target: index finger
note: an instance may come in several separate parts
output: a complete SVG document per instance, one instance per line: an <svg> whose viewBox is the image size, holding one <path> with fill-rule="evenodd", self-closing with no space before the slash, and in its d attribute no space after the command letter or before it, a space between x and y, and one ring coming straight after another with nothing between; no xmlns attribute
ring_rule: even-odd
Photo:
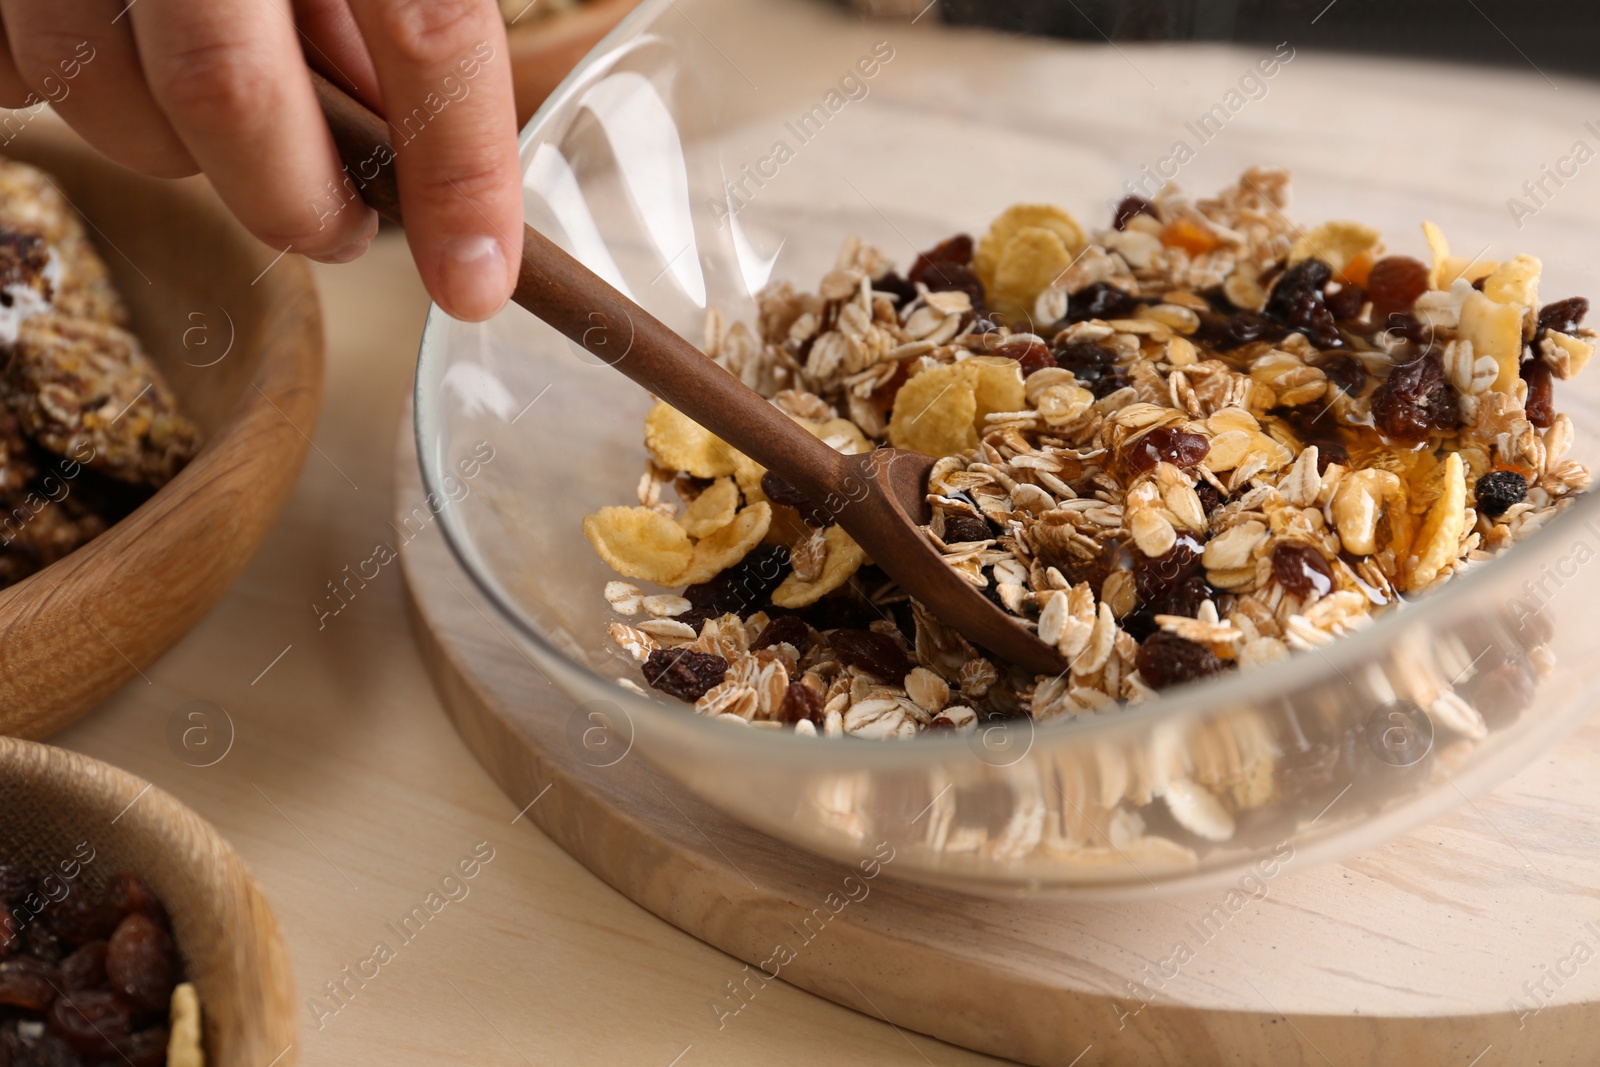
<svg viewBox="0 0 1600 1067"><path fill-rule="evenodd" d="M375 64L390 129L408 239L424 283L441 307L456 318L480 320L503 307L513 287L521 252L522 211L515 111L503 20L496 0L353 0L352 7Z"/></svg>

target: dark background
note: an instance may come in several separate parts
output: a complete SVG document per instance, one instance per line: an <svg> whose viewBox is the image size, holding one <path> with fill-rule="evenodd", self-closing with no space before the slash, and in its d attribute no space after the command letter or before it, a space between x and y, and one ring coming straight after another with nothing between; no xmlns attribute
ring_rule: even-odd
<svg viewBox="0 0 1600 1067"><path fill-rule="evenodd" d="M1600 73L1600 0L1335 0L1330 8L1327 0L938 0L941 17L947 22L1090 40L1223 40L1275 45L1286 39L1298 49L1324 49L1407 55L1588 74Z"/></svg>

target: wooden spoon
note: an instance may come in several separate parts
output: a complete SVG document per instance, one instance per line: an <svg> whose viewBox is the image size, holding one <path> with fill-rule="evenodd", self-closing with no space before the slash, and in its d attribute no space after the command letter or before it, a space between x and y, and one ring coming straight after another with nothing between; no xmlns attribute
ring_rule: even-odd
<svg viewBox="0 0 1600 1067"><path fill-rule="evenodd" d="M932 457L890 447L848 457L823 443L538 232L525 225L516 302L726 442L755 459L829 511L875 563L946 624L1000 658L1038 672L1057 674L1069 669L1062 656L950 567L920 526L928 522L927 483ZM382 216L399 225L402 221L397 187L390 163L394 157L384 120L321 77L313 74L319 99L346 168L364 200Z"/></svg>

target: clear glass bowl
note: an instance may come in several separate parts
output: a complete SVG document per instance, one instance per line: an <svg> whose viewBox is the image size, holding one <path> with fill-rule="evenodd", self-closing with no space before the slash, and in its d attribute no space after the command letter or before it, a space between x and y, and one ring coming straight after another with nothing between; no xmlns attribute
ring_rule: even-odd
<svg viewBox="0 0 1600 1067"><path fill-rule="evenodd" d="M601 590L610 575L580 533L581 518L605 504L629 503L644 461L640 423L650 399L615 371L515 306L482 326L453 322L435 310L421 346L416 409L422 471L457 557L503 616L503 629L571 697L572 707L528 706L529 723L553 745L625 733L633 749L714 805L796 846L852 860L885 840L896 849L893 874L995 895L1060 890L1119 897L1220 884L1295 858L1298 864L1371 847L1486 789L1563 735L1590 706L1600 634L1587 608L1600 597L1600 500L1585 499L1512 552L1368 629L1257 673L1176 690L1156 703L1088 719L881 743L738 729L627 691L616 683L637 669L614 652ZM1279 45L1106 43L1012 37L940 24L857 18L843 8L807 0L648 0L567 79L523 134L527 218L650 311L693 340L700 338L707 306L754 320L754 295L770 278L813 288L849 234L877 244L900 262L956 231L980 232L1003 207L1022 200L1061 203L1092 228L1149 168L1189 143L1179 182L1194 195L1229 185L1250 164L1292 167L1299 222L1352 217L1381 227L1391 250L1426 257L1418 225L1434 219L1466 251L1497 259L1525 250L1544 259L1546 297L1600 296L1600 202L1580 187L1590 177L1563 158L1581 140L1600 145L1595 85L1560 74L1560 91L1532 64L1497 68L1320 53L1295 42ZM1189 835L1171 817L1163 797L1173 780L1229 781L1277 798L1243 817L1224 843ZM1595 373L1557 389L1578 427L1577 459L1596 457ZM1487 727L1462 714L1428 714L1441 683L1454 684ZM1522 183L1541 178L1541 163L1571 171L1533 201ZM1281 61L1271 78L1247 76L1275 53ZM1194 125L1220 105L1226 128Z"/></svg>

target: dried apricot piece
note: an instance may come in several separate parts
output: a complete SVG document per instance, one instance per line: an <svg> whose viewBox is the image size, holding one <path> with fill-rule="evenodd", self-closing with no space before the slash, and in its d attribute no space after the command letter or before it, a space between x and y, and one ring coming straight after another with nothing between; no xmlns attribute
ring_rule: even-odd
<svg viewBox="0 0 1600 1067"><path fill-rule="evenodd" d="M1198 256L1214 250L1222 244L1220 238L1209 229L1200 225L1188 217L1180 216L1164 228L1160 235L1161 243L1169 247L1179 248L1193 256Z"/></svg>

